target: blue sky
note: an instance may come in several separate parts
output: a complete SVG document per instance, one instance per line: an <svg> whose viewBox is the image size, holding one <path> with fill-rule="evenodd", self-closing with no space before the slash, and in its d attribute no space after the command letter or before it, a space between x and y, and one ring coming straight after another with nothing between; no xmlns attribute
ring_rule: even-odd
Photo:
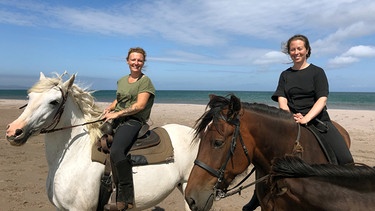
<svg viewBox="0 0 375 211"><path fill-rule="evenodd" d="M324 68L328 77L331 91L375 92L375 0L324 0L304 1L290 0L286 2L278 0L259 1L241 0L202 0L176 1L172 0L116 1L93 0L87 1L74 0L26 1L21 0L13 1L0 0L0 88L18 87L27 89L38 80L40 71L50 76L55 72L60 74L66 71L71 74L77 73L78 82L95 90L116 89L116 80L129 72L125 59L129 47L141 46L148 52L145 73L150 76L157 90L216 90L273 91L276 87L280 73L291 65L289 57L281 52L281 44L294 34L303 34L309 37L312 48L312 54L308 61Z"/></svg>

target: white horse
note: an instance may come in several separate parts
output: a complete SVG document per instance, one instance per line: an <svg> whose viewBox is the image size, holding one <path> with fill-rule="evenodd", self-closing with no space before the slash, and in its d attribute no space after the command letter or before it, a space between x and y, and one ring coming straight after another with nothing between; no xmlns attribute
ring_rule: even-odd
<svg viewBox="0 0 375 211"><path fill-rule="evenodd" d="M46 78L42 72L39 80L28 92L29 101L23 113L7 127L6 138L13 146L21 146L32 136L45 132L45 148L49 171L46 183L48 197L51 203L59 210L81 211L96 210L99 196L100 180L104 170L104 165L91 160L92 147L96 140L102 135L99 128L100 123L84 124L99 118L101 111L95 104L94 99L88 91L74 84L75 74L64 82L62 78L65 73L55 78ZM197 153L198 145L191 144L195 133L191 127L175 124L163 125L169 135L174 149L174 161L167 164L150 165L133 167L134 178L135 206L134 210L143 210L156 205L164 199L177 187L183 193ZM188 206L185 201L185 209L190 210ZM78 127L68 127L74 125Z"/></svg>

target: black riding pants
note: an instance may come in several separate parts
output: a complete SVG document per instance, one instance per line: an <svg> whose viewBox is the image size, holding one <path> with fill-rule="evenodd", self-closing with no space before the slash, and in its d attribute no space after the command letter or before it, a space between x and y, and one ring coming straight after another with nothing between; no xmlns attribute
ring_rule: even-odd
<svg viewBox="0 0 375 211"><path fill-rule="evenodd" d="M322 133L325 139L329 144L333 150L337 158L338 164L342 165L350 163L354 163L353 158L348 148L344 139L335 126L329 121L324 122L326 123L328 127L328 131L326 133Z"/></svg>
<svg viewBox="0 0 375 211"><path fill-rule="evenodd" d="M130 119L120 124L117 128L113 138L113 141L110 152L110 156L112 160L112 162L116 164L120 161L125 160L127 155L135 141L137 140L137 136L142 126L142 123L138 121L133 119Z"/></svg>

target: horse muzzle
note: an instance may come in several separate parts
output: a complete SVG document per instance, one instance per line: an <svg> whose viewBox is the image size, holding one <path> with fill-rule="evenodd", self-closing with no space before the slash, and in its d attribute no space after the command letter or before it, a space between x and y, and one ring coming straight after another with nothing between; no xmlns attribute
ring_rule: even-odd
<svg viewBox="0 0 375 211"><path fill-rule="evenodd" d="M32 134L27 134L21 129L16 129L13 133L10 129L10 125L8 125L6 133L6 138L9 143L13 146L20 146L26 143L28 139L31 135Z"/></svg>

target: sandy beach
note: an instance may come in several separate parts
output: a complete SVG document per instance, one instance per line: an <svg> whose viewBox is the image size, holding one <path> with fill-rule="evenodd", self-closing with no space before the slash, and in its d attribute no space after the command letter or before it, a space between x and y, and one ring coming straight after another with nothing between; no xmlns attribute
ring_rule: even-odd
<svg viewBox="0 0 375 211"><path fill-rule="evenodd" d="M0 160L0 196L1 210L13 211L26 210L34 210L49 211L54 209L47 198L45 187L45 182L48 170L45 156L43 135L32 137L24 146L18 147L11 146L5 139L5 135L6 125L16 119L23 112L18 108L26 103L26 101L14 101L0 99L0 149L1 153ZM366 164L371 166L375 166L375 111L363 110L338 110L330 109L328 111L332 119L336 121L346 128L350 135L352 140L351 145L351 151L356 162ZM170 123L175 123L189 126L193 126L195 122L203 113L205 109L205 105L175 104L155 104L151 116L151 127L161 126ZM214 203L213 210L241 210L242 206L250 199L253 189L252 187L243 191L241 195L234 195ZM175 191L156 207L147 210L161 211L159 210L183 210L183 198L178 191Z"/></svg>

